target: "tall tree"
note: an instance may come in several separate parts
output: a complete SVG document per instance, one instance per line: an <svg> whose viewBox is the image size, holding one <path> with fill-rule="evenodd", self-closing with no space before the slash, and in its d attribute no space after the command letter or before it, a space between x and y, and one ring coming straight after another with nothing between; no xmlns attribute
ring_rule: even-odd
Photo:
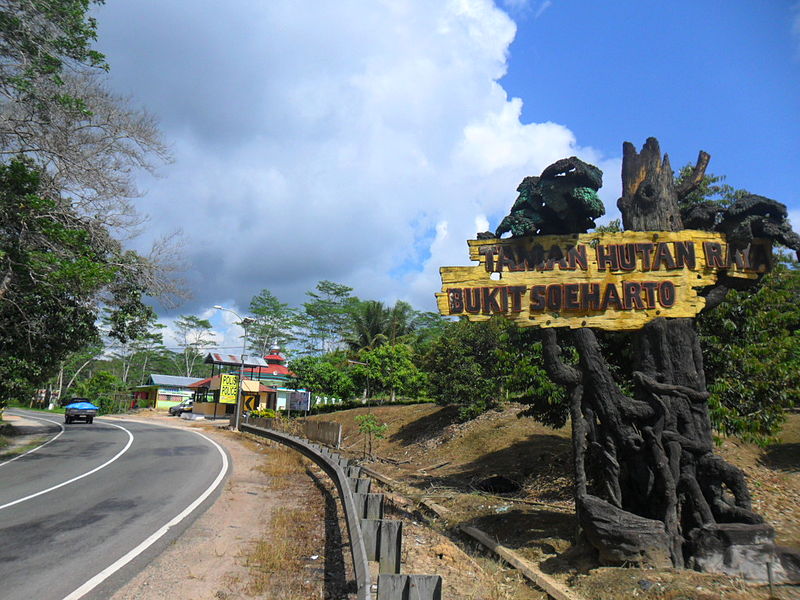
<svg viewBox="0 0 800 600"><path fill-rule="evenodd" d="M198 359L203 355L203 351L214 346L211 323L207 320L193 315L182 315L176 323L176 328L178 335L178 344L183 350L181 356L184 375L188 377L194 376Z"/></svg>
<svg viewBox="0 0 800 600"><path fill-rule="evenodd" d="M138 194L133 182L137 168L153 169L153 162L167 159L167 152L151 116L130 107L126 100L108 92L98 74L106 68L103 56L91 48L97 25L88 13L92 0L20 0L0 2L0 158L2 162L0 221L0 321L4 324L0 342L4 398L25 395L53 374L69 352L88 343L97 333L94 324L101 304L112 308L112 335L121 342L137 335L153 312L142 300L143 294L176 301L182 295L178 279L163 276L175 251L160 242L147 257L124 249L117 238L130 236L141 221L129 200Z"/></svg>
<svg viewBox="0 0 800 600"><path fill-rule="evenodd" d="M85 221L59 199L39 196L40 175L24 161L13 160L7 165L0 165L0 299L0 370L3 376L0 385L0 398L25 397L33 388L52 376L69 353L98 337L95 322L103 294L114 312L113 338L124 340L141 330L153 311L141 302L141 291L132 286L119 266L124 257L117 243L107 237L99 241L86 227Z"/></svg>
<svg viewBox="0 0 800 600"><path fill-rule="evenodd" d="M335 350L342 344L348 318L347 309L353 298L350 294L353 288L323 279L317 285L314 291L305 292L310 299L303 304L303 308L308 339L306 343L306 350L312 353L323 353Z"/></svg>
<svg viewBox="0 0 800 600"><path fill-rule="evenodd" d="M345 337L345 341L350 349L354 351L368 350L376 348L385 343L393 343L406 341L409 335L415 331L416 325L417 313L407 302L397 301L393 307L389 308L378 300L355 301L349 305L348 333Z"/></svg>
<svg viewBox="0 0 800 600"><path fill-rule="evenodd" d="M282 302L267 289L263 289L251 299L249 309L255 320L248 328L248 339L251 350L264 357L273 347L285 348L292 341L296 339L295 330L301 323L297 310Z"/></svg>

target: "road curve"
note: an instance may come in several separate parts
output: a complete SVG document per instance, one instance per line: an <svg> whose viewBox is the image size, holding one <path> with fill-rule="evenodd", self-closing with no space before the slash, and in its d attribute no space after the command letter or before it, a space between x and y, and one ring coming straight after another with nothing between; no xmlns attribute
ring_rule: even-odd
<svg viewBox="0 0 800 600"><path fill-rule="evenodd" d="M8 411L44 423L55 439L18 459L0 465L0 596L5 600L68 600L106 598L186 528L215 499L230 464L222 447L195 431L127 420L97 419L91 424L77 423L61 427L57 416L23 411Z"/></svg>

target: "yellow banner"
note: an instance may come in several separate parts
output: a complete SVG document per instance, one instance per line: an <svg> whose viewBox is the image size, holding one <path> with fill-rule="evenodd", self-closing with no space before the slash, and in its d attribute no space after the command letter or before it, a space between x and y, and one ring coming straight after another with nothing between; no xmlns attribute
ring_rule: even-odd
<svg viewBox="0 0 800 600"><path fill-rule="evenodd" d="M657 317L694 317L706 304L699 292L704 288L713 285L721 272L732 277L755 278L770 267L771 246L767 240L756 240L744 250L734 250L727 244L724 234L697 230L685 230L677 232L628 232L474 240L468 240L470 258L480 264L476 266L440 268L442 291L436 294L439 310L444 315L465 316L471 320L485 320L500 313L522 326L557 327L593 327L612 330L637 329Z"/></svg>
<svg viewBox="0 0 800 600"><path fill-rule="evenodd" d="M219 403L235 404L237 399L239 384L239 380L238 376L230 374L222 374L220 380L220 388Z"/></svg>

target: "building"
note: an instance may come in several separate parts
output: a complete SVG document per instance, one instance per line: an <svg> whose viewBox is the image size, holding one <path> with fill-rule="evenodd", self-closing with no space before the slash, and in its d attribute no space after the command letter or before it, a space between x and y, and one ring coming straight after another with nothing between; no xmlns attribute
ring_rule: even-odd
<svg viewBox="0 0 800 600"><path fill-rule="evenodd" d="M222 374L218 374L212 377L195 382L191 387L194 391L194 400L193 413L212 419L228 416L235 414L235 402L220 402L220 394ZM267 408L275 405L276 390L266 386L257 381L245 379L242 386L242 406L245 411ZM238 371L236 373L238 386Z"/></svg>
<svg viewBox="0 0 800 600"><path fill-rule="evenodd" d="M138 407L149 407L166 410L179 403L192 398L195 391L190 387L201 378L151 374L145 384L134 388L134 398Z"/></svg>
<svg viewBox="0 0 800 600"><path fill-rule="evenodd" d="M291 385L291 380L294 374L285 366L286 359L280 354L278 349L273 349L269 354L263 358L246 355L244 359L244 378L246 386L248 380L257 382L275 391L275 396L269 400L267 405L260 408L269 408L277 410L285 410L289 401L289 395L296 390ZM209 353L203 362L212 365L212 377L216 366L221 372L229 372L237 375L242 367L242 355L237 355L214 353Z"/></svg>

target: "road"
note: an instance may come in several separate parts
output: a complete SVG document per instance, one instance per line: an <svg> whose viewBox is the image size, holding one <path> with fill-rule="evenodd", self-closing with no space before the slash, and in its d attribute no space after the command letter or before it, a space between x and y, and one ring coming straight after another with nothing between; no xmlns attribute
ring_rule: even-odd
<svg viewBox="0 0 800 600"><path fill-rule="evenodd" d="M130 420L97 418L92 425L81 423L65 425L60 415L14 410L9 412L42 423L50 441L29 453L9 462L0 462L0 597L4 600L89 600L106 598L169 544L215 499L228 472L229 460L224 450L213 441L192 430L171 428Z"/></svg>

